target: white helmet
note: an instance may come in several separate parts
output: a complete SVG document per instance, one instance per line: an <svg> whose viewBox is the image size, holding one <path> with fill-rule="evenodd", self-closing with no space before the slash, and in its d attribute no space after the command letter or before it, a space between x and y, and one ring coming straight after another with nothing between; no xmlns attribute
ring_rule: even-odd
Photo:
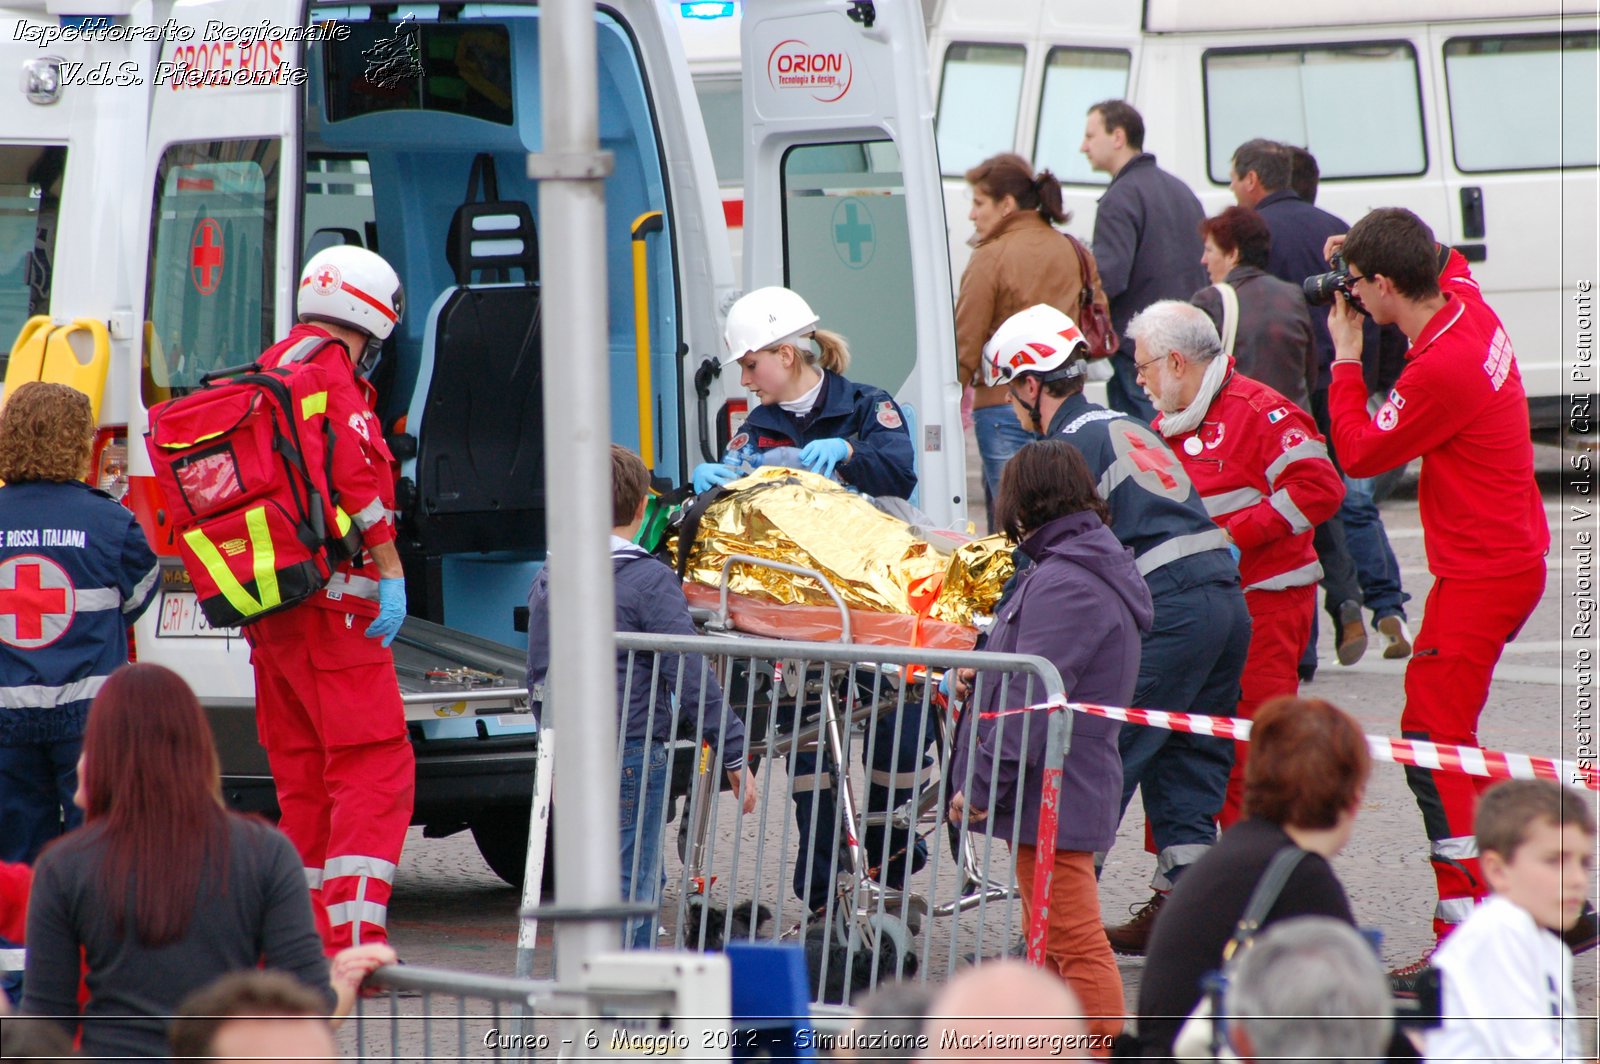
<svg viewBox="0 0 1600 1064"><path fill-rule="evenodd" d="M727 366L752 352L774 347L785 342L796 342L803 336L813 332L820 318L799 295L784 287L772 286L751 291L736 301L728 311L724 336L727 351L720 365Z"/></svg>
<svg viewBox="0 0 1600 1064"><path fill-rule="evenodd" d="M341 245L325 249L311 258L302 272L297 299L297 315L301 321L319 321L352 327L380 341L387 339L403 315L404 301L403 288L396 272L381 256L360 247Z"/></svg>
<svg viewBox="0 0 1600 1064"><path fill-rule="evenodd" d="M1038 304L1013 315L1004 321L982 350L982 364L984 384L990 386L1005 384L1022 375L1037 374L1042 381L1069 379L1087 373L1084 357L1074 357L1088 352L1087 341L1071 318L1053 306Z"/></svg>

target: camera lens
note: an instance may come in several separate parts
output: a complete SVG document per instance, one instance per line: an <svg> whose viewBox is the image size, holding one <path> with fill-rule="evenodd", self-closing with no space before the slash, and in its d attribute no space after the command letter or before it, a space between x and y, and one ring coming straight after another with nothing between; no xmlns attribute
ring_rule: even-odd
<svg viewBox="0 0 1600 1064"><path fill-rule="evenodd" d="M1346 275L1343 271L1336 270L1306 278L1302 283L1303 295L1310 306L1322 306L1332 304L1335 292Z"/></svg>

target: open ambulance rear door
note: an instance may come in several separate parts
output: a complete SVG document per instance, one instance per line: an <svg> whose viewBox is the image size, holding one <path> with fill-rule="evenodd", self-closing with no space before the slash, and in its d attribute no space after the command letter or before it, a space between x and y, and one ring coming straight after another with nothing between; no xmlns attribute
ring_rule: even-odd
<svg viewBox="0 0 1600 1064"><path fill-rule="evenodd" d="M923 12L916 0L788 0L746 6L741 31L746 129L744 282L746 290L782 283L803 295L826 326L847 337L854 355L849 377L887 389L906 410L918 458L916 502L941 525L965 528L967 499L945 222L935 142Z"/></svg>

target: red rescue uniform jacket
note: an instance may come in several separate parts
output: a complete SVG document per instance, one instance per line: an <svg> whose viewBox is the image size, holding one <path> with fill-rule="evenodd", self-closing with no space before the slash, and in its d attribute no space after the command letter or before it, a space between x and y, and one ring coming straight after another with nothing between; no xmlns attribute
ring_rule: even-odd
<svg viewBox="0 0 1600 1064"><path fill-rule="evenodd" d="M1335 364L1329 398L1332 436L1342 463L1351 476L1372 476L1418 457L1423 458L1418 500L1430 572L1439 577L1478 579L1523 572L1541 563L1551 543L1548 524L1535 478L1527 401L1511 343L1496 314L1485 304L1460 255L1454 251L1440 280L1447 301L1411 345L1405 368L1376 416L1369 416L1360 364Z"/></svg>
<svg viewBox="0 0 1600 1064"><path fill-rule="evenodd" d="M1315 583L1323 574L1312 544L1314 526L1334 515L1344 498L1343 482L1310 415L1275 390L1236 372L1229 357L1229 371L1196 431L1166 439L1198 490L1212 520L1227 531L1240 550L1240 579L1245 590L1281 590ZM1159 431L1162 416L1153 422Z"/></svg>
<svg viewBox="0 0 1600 1064"><path fill-rule="evenodd" d="M377 394L369 382L357 377L343 346L316 324L297 324L285 339L266 351L259 360L265 368L273 368L301 340L319 335L330 341L305 357L325 369L330 382L326 415L334 430L332 486L338 493L338 505L361 531L364 548L358 556L342 564L324 589L306 601L310 604L367 617L378 615L378 572L366 548L394 540L395 471L393 458L386 444L379 419L371 408Z"/></svg>

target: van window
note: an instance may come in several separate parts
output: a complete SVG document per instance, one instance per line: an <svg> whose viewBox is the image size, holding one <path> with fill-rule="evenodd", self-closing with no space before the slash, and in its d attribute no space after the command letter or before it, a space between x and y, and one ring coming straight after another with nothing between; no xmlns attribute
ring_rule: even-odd
<svg viewBox="0 0 1600 1064"><path fill-rule="evenodd" d="M848 377L896 392L910 376L915 364L915 308L905 187L898 150L890 140L792 147L785 154L783 164L785 283L804 297L820 317L822 326L845 335L854 354Z"/></svg>
<svg viewBox="0 0 1600 1064"><path fill-rule="evenodd" d="M354 245L376 251L376 225L370 165L365 155L314 153L307 154L303 223L302 261L331 246Z"/></svg>
<svg viewBox="0 0 1600 1064"><path fill-rule="evenodd" d="M995 154L1014 150L1015 129L1021 98L1025 53L1021 45L954 43L946 50L936 125L936 140L942 175L960 178L967 170Z"/></svg>
<svg viewBox="0 0 1600 1064"><path fill-rule="evenodd" d="M1273 50L1210 50L1203 56L1209 175L1216 184L1227 184L1233 152L1246 140L1261 137L1307 147L1318 159L1322 180L1419 175L1427 171L1417 62L1414 49L1407 42L1377 42L1358 44Z"/></svg>
<svg viewBox="0 0 1600 1064"><path fill-rule="evenodd" d="M1107 185L1111 175L1094 172L1079 148L1082 142L1085 121L1089 107L1101 101L1126 98L1131 62L1131 53L1122 50L1057 47L1052 49L1047 58L1039 108L1038 130L1034 154L1034 169L1049 169L1063 183Z"/></svg>
<svg viewBox="0 0 1600 1064"><path fill-rule="evenodd" d="M276 138L172 145L165 151L157 171L145 315L146 323L141 393L147 406L200 385L202 376L214 369L251 363L273 340L274 302L272 288L276 255L277 199L281 145Z"/></svg>
<svg viewBox="0 0 1600 1064"><path fill-rule="evenodd" d="M694 82L719 184L724 187L737 187L743 184L744 150L743 134L744 124L742 86L738 76L724 77L703 76L696 78Z"/></svg>
<svg viewBox="0 0 1600 1064"><path fill-rule="evenodd" d="M60 146L0 144L0 374L9 358L9 352L28 318L49 312L54 245L67 149Z"/></svg>
<svg viewBox="0 0 1600 1064"><path fill-rule="evenodd" d="M348 35L323 43L324 89L328 121L336 122L371 113L396 110L430 110L457 114L506 125L514 125L511 48L508 26L474 21L470 24L417 24L409 15L397 22L357 21L342 24Z"/></svg>
<svg viewBox="0 0 1600 1064"><path fill-rule="evenodd" d="M1592 167L1600 160L1597 150L1597 33L1590 32L1502 37L1453 38L1445 44L1444 54L1455 165L1462 172Z"/></svg>

